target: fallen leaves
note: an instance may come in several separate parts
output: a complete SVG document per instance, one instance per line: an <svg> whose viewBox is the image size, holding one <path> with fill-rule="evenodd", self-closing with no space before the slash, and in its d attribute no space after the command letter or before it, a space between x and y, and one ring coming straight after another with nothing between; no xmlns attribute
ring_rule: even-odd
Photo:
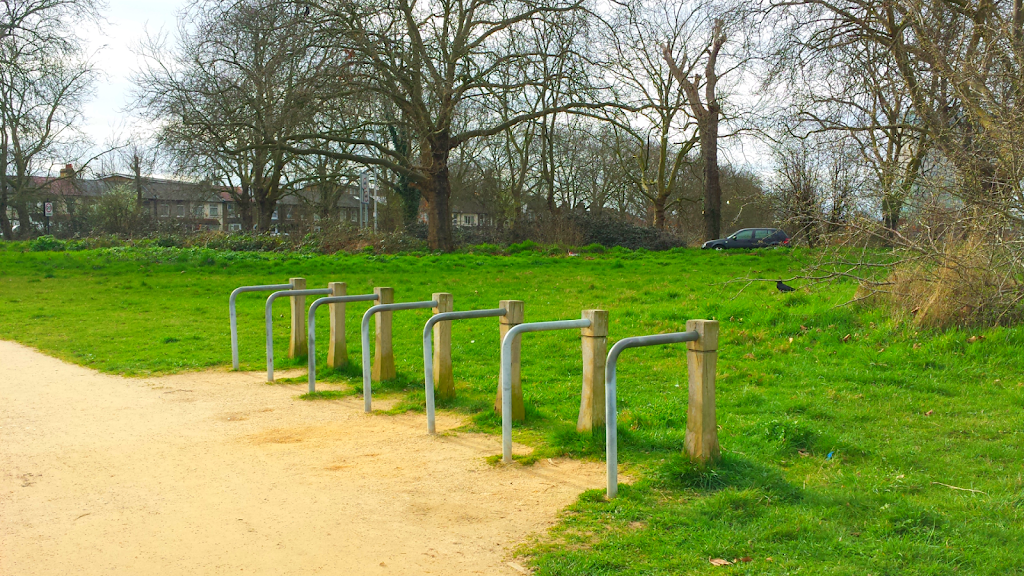
<svg viewBox="0 0 1024 576"><path fill-rule="evenodd" d="M933 410L929 410L923 414L926 416L931 416L933 414Z"/></svg>
<svg viewBox="0 0 1024 576"><path fill-rule="evenodd" d="M842 343L843 341L844 343L849 341L851 337L851 334L847 333L842 339Z"/></svg>
<svg viewBox="0 0 1024 576"><path fill-rule="evenodd" d="M975 335L968 338L967 337L967 342L972 344L976 342L985 340L985 336L979 335Z"/></svg>

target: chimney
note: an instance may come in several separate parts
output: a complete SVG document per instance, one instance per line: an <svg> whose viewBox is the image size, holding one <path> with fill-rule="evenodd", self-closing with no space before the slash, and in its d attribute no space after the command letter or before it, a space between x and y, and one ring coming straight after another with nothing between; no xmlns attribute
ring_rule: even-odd
<svg viewBox="0 0 1024 576"><path fill-rule="evenodd" d="M59 175L61 179L70 179L74 178L76 173L74 169L72 164L66 164L66 166L60 170Z"/></svg>

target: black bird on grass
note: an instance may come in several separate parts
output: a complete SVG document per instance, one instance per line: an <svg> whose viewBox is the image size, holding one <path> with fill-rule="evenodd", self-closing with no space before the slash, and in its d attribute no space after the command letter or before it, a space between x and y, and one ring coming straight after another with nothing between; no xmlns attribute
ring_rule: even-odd
<svg viewBox="0 0 1024 576"><path fill-rule="evenodd" d="M778 280L776 286L778 291L783 292L791 292L795 290L794 288L785 284L780 280Z"/></svg>

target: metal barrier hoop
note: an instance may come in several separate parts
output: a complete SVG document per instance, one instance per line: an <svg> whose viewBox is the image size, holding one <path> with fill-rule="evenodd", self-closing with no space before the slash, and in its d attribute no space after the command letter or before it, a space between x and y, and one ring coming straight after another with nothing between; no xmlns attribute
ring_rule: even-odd
<svg viewBox="0 0 1024 576"><path fill-rule="evenodd" d="M432 328L437 322L464 319L469 319L502 316L506 316L506 311L503 307L496 309L491 309L457 312L447 312L435 314L426 322L423 333L423 345L426 406L428 425L428 433L435 434L435 406L432 353Z"/></svg>
<svg viewBox="0 0 1024 576"><path fill-rule="evenodd" d="M697 331L687 331L674 333L624 338L613 345L606 358L605 375L606 435L607 495L609 499L617 497L617 425L616 391L616 365L619 354L627 348L697 341L701 337Z"/></svg>
<svg viewBox="0 0 1024 576"><path fill-rule="evenodd" d="M364 405L364 412L371 413L372 397L369 346L369 321L377 312L430 308L436 307L438 303L434 300L428 301L382 304L372 306L364 313L361 326L361 341Z"/></svg>
<svg viewBox="0 0 1024 576"><path fill-rule="evenodd" d="M285 296L298 296L331 294L331 288L321 289L283 290L278 292L274 292L268 297L265 310L266 336L267 366L267 382L270 383L274 382L273 375L273 351L272 328L272 307L273 303L278 297Z"/></svg>
<svg viewBox="0 0 1024 576"><path fill-rule="evenodd" d="M271 285L259 285L238 287L231 292L229 299L229 314L233 371L239 369L239 353L237 325L236 299L239 294L247 292L252 292L282 290L290 288L292 284L273 284Z"/></svg>
<svg viewBox="0 0 1024 576"><path fill-rule="evenodd" d="M591 320L587 319L574 320L554 321L519 324L513 327L506 333L501 345L502 409L502 429L503 463L512 463L512 442L511 438L512 426L512 420L511 405L512 401L511 378L511 368L512 344L517 335L527 332L548 331L578 328L586 328L591 326Z"/></svg>
<svg viewBox="0 0 1024 576"><path fill-rule="evenodd" d="M315 313L318 307L323 304L355 302L362 301L374 301L380 297L376 294L332 296L317 299L311 304L308 315L308 320L307 324L308 328L308 389L309 393L315 392L316 371L315 358Z"/></svg>

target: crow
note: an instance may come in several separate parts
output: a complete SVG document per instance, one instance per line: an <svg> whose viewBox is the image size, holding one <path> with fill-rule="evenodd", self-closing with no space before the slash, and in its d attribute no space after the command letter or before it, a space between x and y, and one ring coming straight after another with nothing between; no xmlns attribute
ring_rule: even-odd
<svg viewBox="0 0 1024 576"><path fill-rule="evenodd" d="M780 280L778 280L776 286L778 291L783 292L791 292L795 290L794 288L789 286L785 284Z"/></svg>

